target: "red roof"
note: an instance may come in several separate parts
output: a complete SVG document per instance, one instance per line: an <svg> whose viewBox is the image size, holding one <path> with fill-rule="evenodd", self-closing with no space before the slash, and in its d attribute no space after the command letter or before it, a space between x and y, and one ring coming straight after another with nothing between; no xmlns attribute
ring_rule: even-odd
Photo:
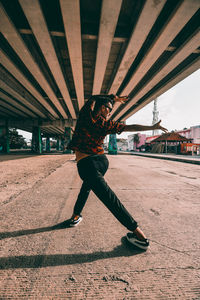
<svg viewBox="0 0 200 300"><path fill-rule="evenodd" d="M160 136L152 141L152 142L167 141L192 141L192 139L187 139L186 137L182 136L179 134L175 132L171 132L169 133L165 133Z"/></svg>

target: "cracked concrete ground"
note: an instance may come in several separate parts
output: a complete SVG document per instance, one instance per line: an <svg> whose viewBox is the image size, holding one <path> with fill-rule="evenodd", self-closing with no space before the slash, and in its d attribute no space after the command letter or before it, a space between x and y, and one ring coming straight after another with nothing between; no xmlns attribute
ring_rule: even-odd
<svg viewBox="0 0 200 300"><path fill-rule="evenodd" d="M76 164L72 155L19 156L2 156L0 164L1 169L0 180L1 217L0 248L0 299L73 299L154 299L188 299L195 300L200 299L199 281L200 277L199 266L200 241L199 228L200 213L199 209L200 189L200 166L181 163L127 155L119 156L109 156L110 166L105 178L126 207L134 216L150 239L151 245L147 252L141 252L128 245L125 238L127 231L111 214L95 196L92 192L83 211L83 222L75 228L65 228L62 222L70 217L81 183L76 170Z"/></svg>

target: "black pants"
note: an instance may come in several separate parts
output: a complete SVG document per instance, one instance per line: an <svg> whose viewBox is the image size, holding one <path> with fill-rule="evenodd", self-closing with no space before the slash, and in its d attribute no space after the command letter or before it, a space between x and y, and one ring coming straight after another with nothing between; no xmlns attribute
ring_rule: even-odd
<svg viewBox="0 0 200 300"><path fill-rule="evenodd" d="M83 183L75 205L74 210L74 214L80 215L89 195L91 189L96 195L104 204L119 221L123 225L130 231L134 231L137 227L137 223L122 204L118 198L115 194L110 188L103 177L106 172L108 168L109 163L107 157L104 155L93 155L82 159L77 163L78 171L80 176L83 181Z"/></svg>

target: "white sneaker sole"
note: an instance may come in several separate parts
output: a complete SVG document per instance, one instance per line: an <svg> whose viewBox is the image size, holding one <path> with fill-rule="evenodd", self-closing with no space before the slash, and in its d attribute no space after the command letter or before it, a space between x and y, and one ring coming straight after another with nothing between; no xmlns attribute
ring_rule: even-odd
<svg viewBox="0 0 200 300"><path fill-rule="evenodd" d="M74 227L78 226L81 222L83 218L79 218L78 222L73 224L70 224L70 227Z"/></svg>
<svg viewBox="0 0 200 300"><path fill-rule="evenodd" d="M149 244L147 245L146 245L142 242L141 242L135 238L133 237L129 238L127 235L126 237L129 243L135 246L140 249L145 250L147 250L149 248Z"/></svg>

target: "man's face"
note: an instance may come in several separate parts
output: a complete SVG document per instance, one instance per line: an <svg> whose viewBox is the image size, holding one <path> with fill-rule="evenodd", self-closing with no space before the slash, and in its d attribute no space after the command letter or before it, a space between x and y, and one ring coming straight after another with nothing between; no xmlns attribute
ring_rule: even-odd
<svg viewBox="0 0 200 300"><path fill-rule="evenodd" d="M101 110L101 114L106 120L108 118L112 110L112 104L109 102L107 103L103 105L102 105Z"/></svg>

